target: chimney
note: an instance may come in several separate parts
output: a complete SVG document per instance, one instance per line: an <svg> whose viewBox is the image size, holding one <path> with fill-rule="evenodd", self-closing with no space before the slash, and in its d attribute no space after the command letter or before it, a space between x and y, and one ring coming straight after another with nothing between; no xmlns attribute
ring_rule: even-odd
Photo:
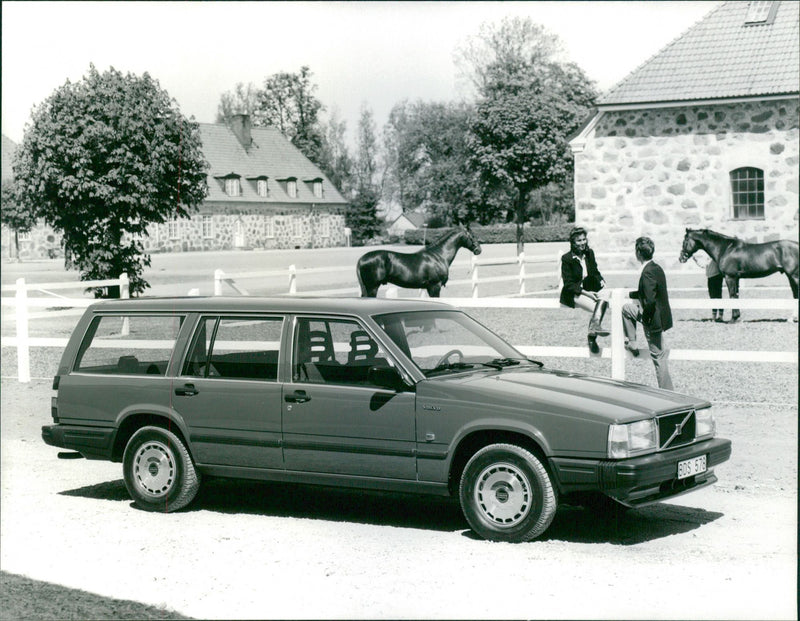
<svg viewBox="0 0 800 621"><path fill-rule="evenodd" d="M252 144L251 129L251 122L248 114L236 114L231 117L231 128L239 141L246 150L248 150Z"/></svg>

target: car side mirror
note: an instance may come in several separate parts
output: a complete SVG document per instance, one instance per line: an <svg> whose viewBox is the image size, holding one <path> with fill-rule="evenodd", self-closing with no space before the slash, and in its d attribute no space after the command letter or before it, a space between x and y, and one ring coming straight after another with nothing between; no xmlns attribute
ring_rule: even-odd
<svg viewBox="0 0 800 621"><path fill-rule="evenodd" d="M372 366L368 372L368 379L371 384L384 388L396 391L402 391L406 385L399 371L393 367Z"/></svg>

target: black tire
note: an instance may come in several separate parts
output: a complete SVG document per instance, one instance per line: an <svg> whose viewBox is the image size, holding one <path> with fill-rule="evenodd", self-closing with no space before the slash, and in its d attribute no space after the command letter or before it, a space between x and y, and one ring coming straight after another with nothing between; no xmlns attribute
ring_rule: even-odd
<svg viewBox="0 0 800 621"><path fill-rule="evenodd" d="M190 455L181 439L169 430L160 427L146 426L135 432L126 445L123 458L123 471L125 485L137 507L150 511L173 512L187 506L195 497L199 489L201 477L196 471Z"/></svg>
<svg viewBox="0 0 800 621"><path fill-rule="evenodd" d="M459 493L462 510L469 524L477 534L487 540L511 542L515 543L529 541L541 535L549 527L556 513L557 501L553 485L547 470L538 458L522 447L509 444L494 444L485 447L475 453L467 464L461 478Z"/></svg>

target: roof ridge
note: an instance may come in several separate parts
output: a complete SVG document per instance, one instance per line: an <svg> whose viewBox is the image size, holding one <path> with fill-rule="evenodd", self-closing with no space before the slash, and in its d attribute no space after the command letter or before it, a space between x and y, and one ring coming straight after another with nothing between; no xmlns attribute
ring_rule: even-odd
<svg viewBox="0 0 800 621"><path fill-rule="evenodd" d="M688 27L668 43L659 49L648 58L631 71L622 79L609 89L604 95L600 97L600 100L608 98L614 92L624 85L634 74L638 73L641 69L674 45L699 25L730 2L732 0L728 0L719 4L714 9L705 14Z"/></svg>

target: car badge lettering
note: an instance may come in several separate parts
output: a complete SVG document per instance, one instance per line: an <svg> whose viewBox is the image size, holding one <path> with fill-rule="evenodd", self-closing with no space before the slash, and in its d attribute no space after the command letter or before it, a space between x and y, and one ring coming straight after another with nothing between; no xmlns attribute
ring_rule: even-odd
<svg viewBox="0 0 800 621"><path fill-rule="evenodd" d="M435 405L423 404L422 407L423 410L436 411L441 411L441 407Z"/></svg>

